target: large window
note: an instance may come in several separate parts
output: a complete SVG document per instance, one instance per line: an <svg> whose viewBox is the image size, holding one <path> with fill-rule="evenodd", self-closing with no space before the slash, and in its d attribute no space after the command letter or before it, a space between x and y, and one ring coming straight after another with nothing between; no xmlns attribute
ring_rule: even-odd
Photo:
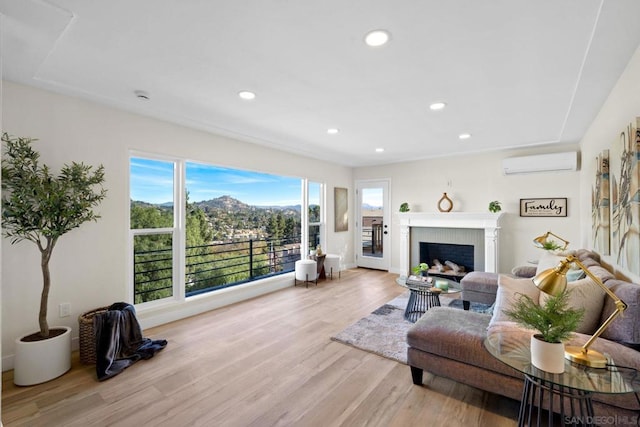
<svg viewBox="0 0 640 427"><path fill-rule="evenodd" d="M303 179L220 167L200 163L177 160L172 161L136 156L130 158L131 174L131 208L132 280L133 300L137 304L169 298L177 299L295 270L295 263L307 249L320 243L323 229L322 183L310 183Z"/></svg>

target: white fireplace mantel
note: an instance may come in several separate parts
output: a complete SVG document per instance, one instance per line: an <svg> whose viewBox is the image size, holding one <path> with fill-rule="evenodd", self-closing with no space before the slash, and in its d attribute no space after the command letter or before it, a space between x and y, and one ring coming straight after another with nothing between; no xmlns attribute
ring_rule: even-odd
<svg viewBox="0 0 640 427"><path fill-rule="evenodd" d="M410 270L410 227L416 227L484 229L485 253L485 272L498 272L498 234L500 226L501 213L479 213L465 212L431 213L426 212L424 213L399 213L398 215L400 222L400 266L401 276L406 276Z"/></svg>

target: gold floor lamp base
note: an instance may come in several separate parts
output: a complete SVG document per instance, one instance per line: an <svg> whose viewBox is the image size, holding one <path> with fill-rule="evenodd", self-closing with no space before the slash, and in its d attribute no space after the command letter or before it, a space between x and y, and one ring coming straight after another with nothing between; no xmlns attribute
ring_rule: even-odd
<svg viewBox="0 0 640 427"><path fill-rule="evenodd" d="M584 351L582 347L572 346L565 346L565 358L573 362L595 368L605 368L607 364L607 359L603 354L593 350Z"/></svg>

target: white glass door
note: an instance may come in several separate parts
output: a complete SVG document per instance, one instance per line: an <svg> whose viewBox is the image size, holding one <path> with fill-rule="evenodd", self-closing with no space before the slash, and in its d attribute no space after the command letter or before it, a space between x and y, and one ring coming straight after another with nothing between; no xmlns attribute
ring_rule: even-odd
<svg viewBox="0 0 640 427"><path fill-rule="evenodd" d="M357 266L362 267L389 271L390 261L390 254L389 256L391 230L389 216L389 182L385 180L356 182L357 205L358 209L357 216Z"/></svg>

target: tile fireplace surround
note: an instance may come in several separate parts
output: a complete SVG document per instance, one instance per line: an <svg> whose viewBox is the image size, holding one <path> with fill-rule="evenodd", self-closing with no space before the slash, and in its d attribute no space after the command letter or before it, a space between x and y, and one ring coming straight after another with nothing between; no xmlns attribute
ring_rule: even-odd
<svg viewBox="0 0 640 427"><path fill-rule="evenodd" d="M501 213L482 213L450 212L448 213L399 213L400 227L400 265L401 277L406 277L410 272L410 232L412 227L421 227L467 229L479 229L484 230L484 257L485 261L484 272L498 272L498 235L500 228Z"/></svg>

